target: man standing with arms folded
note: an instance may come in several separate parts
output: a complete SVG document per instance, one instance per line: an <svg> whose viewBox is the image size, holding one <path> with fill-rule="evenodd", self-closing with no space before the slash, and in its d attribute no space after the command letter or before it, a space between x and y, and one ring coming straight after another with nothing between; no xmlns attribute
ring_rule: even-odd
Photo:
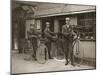
<svg viewBox="0 0 100 75"><path fill-rule="evenodd" d="M73 41L76 37L76 35L73 31L72 26L70 24L70 18L68 17L65 18L65 23L67 24L63 25L62 29L63 39L64 39L63 44L65 56L66 61L65 65L68 65L70 59L71 62L71 65L74 66L75 66L74 61L73 48ZM69 59L69 60L68 61L68 59Z"/></svg>

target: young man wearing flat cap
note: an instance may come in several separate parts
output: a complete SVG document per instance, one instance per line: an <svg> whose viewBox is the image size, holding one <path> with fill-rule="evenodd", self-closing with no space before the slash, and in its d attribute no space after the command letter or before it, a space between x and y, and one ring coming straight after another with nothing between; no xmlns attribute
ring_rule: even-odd
<svg viewBox="0 0 100 75"><path fill-rule="evenodd" d="M31 43L33 48L33 50L32 54L33 52L32 57L35 59L33 60L37 60L36 57L37 45L37 34L38 36L37 31L35 27L35 24L30 24L30 29L31 30L27 31L28 35L28 39L29 39Z"/></svg>
<svg viewBox="0 0 100 75"><path fill-rule="evenodd" d="M66 16L65 21L66 24L62 26L62 30L63 38L64 39L63 44L65 56L66 61L65 65L68 65L70 59L71 65L75 66L74 61L74 60L73 56L74 58L72 46L73 42L73 40L76 35L73 31L73 29L71 25L70 24L70 19L71 18L67 17ZM74 37L73 38L73 36L74 36Z"/></svg>

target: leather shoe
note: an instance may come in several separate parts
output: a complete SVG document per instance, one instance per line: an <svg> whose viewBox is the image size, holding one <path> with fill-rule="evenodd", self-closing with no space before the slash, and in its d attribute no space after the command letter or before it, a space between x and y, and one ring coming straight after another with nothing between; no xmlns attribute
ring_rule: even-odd
<svg viewBox="0 0 100 75"><path fill-rule="evenodd" d="M65 65L68 65L68 61L66 61Z"/></svg>
<svg viewBox="0 0 100 75"><path fill-rule="evenodd" d="M71 63L72 66L75 66L75 63Z"/></svg>

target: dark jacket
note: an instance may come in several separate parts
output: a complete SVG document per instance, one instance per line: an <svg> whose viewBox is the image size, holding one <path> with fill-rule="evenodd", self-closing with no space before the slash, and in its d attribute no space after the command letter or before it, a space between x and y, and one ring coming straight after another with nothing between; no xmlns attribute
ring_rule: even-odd
<svg viewBox="0 0 100 75"><path fill-rule="evenodd" d="M31 40L35 38L36 40L37 36L37 31L34 29L27 31L29 41L30 40Z"/></svg>
<svg viewBox="0 0 100 75"><path fill-rule="evenodd" d="M50 40L51 40L53 36L52 37L53 32L51 32L49 28L45 28L44 33L45 38L49 39Z"/></svg>
<svg viewBox="0 0 100 75"><path fill-rule="evenodd" d="M73 30L72 26L70 24L68 28L66 25L63 25L62 30L62 34L64 39L71 41L73 41L73 37L76 35L74 31Z"/></svg>

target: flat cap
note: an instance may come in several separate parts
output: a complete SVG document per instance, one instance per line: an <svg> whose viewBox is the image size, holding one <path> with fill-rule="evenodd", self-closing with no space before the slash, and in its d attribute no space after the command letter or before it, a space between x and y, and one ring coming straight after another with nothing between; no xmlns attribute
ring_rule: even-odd
<svg viewBox="0 0 100 75"><path fill-rule="evenodd" d="M69 21L70 19L71 18L67 17L64 19Z"/></svg>
<svg viewBox="0 0 100 75"><path fill-rule="evenodd" d="M46 22L46 24L51 24L48 22Z"/></svg>

